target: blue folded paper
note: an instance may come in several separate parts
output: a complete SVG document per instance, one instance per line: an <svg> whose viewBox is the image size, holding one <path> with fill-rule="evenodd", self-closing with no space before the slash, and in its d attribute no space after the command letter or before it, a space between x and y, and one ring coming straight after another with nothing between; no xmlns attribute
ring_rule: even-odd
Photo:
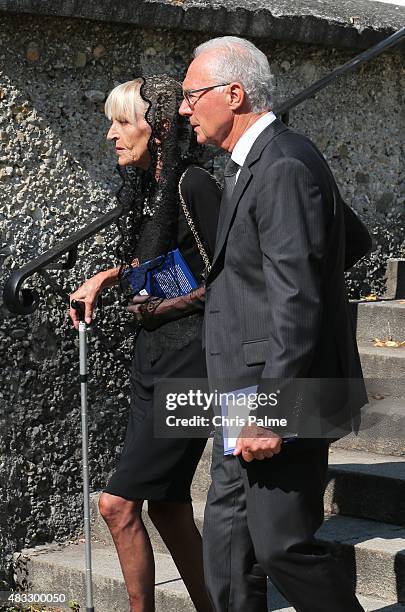
<svg viewBox="0 0 405 612"><path fill-rule="evenodd" d="M198 286L197 282L187 263L186 263L178 248L171 251L166 254L145 262L136 267L130 267L124 270L123 276L129 284L134 295L141 293L168 299L181 296L190 292Z"/></svg>

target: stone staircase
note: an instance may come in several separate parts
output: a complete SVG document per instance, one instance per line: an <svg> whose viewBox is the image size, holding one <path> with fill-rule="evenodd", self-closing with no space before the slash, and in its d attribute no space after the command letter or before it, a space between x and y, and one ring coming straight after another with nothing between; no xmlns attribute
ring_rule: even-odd
<svg viewBox="0 0 405 612"><path fill-rule="evenodd" d="M329 479L325 495L326 519L317 536L329 544L334 552L342 561L356 586L356 590L366 611L405 612L405 348L375 348L372 342L374 337L385 339L391 336L396 340L405 340L405 301L355 303L358 342L371 402L364 416L364 423L358 437L348 436L333 445L330 452ZM35 592L62 592L84 605L84 544L80 541L63 545L51 545L23 551L17 555L16 574ZM128 611L125 587L116 554L109 533L97 511L98 494L92 496L93 575L96 612ZM144 510L144 518L152 540L156 558L156 611L191 612L194 608L167 550ZM194 513L198 528L202 527L206 493L208 488L211 441L209 441L193 482ZM268 595L269 611L290 612L294 611L269 582Z"/></svg>

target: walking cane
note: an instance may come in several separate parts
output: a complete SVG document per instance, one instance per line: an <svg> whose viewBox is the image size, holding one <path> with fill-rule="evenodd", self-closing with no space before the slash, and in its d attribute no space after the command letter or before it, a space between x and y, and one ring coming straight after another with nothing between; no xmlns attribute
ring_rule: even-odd
<svg viewBox="0 0 405 612"><path fill-rule="evenodd" d="M86 596L86 612L94 612L93 599L92 571L91 550L90 502L89 481L88 452L88 431L87 408L87 383L88 379L87 358L87 326L85 322L85 316L84 303L76 300L72 300L71 305L76 311L79 319L79 346L80 368L81 396L81 420L82 442L82 463L83 485L84 507L84 524L85 546L85 574Z"/></svg>

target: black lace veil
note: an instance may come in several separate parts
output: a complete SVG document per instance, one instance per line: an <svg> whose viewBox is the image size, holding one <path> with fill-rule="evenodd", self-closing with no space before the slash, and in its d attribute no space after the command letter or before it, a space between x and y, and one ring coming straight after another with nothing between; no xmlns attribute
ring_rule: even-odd
<svg viewBox="0 0 405 612"><path fill-rule="evenodd" d="M181 85L174 79L166 75L152 75L142 79L140 90L141 97L147 104L145 118L152 129L148 144L151 160L150 167L146 170L132 166L118 167L122 180L122 184L116 196L123 209L123 213L117 223L120 235L117 252L122 269L133 262L135 258L141 263L165 254L176 246L180 202L178 194L178 186L179 180L186 167L195 161L197 145L195 137L187 121L178 114L178 109L182 99ZM177 349L181 348L197 337L201 324L201 315L195 314L178 320L172 321L153 331L145 332L149 358L154 361L167 349ZM121 277L121 288L125 292L126 287L125 282ZM157 181L157 169L160 174Z"/></svg>
<svg viewBox="0 0 405 612"><path fill-rule="evenodd" d="M132 166L119 169L123 183L117 194L118 199L123 208L123 213L118 222L121 239L117 247L117 252L121 265L130 264L136 257L140 262L152 259L166 253L172 248L177 229L178 209L178 201L177 188L180 177L186 166L193 161L196 143L193 135L186 121L177 113L182 97L181 85L174 79L166 75L154 75L144 78L140 90L140 95L147 105L145 118L152 129L148 144L151 160L150 166L146 171ZM156 180L156 168L160 169L159 181Z"/></svg>

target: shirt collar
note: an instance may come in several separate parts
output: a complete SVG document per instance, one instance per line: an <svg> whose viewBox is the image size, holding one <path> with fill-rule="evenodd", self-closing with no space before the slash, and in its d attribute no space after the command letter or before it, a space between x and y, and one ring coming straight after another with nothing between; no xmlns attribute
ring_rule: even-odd
<svg viewBox="0 0 405 612"><path fill-rule="evenodd" d="M270 111L261 117L250 127L246 131L237 142L232 152L231 159L242 167L254 143L262 131L276 119L274 113Z"/></svg>

